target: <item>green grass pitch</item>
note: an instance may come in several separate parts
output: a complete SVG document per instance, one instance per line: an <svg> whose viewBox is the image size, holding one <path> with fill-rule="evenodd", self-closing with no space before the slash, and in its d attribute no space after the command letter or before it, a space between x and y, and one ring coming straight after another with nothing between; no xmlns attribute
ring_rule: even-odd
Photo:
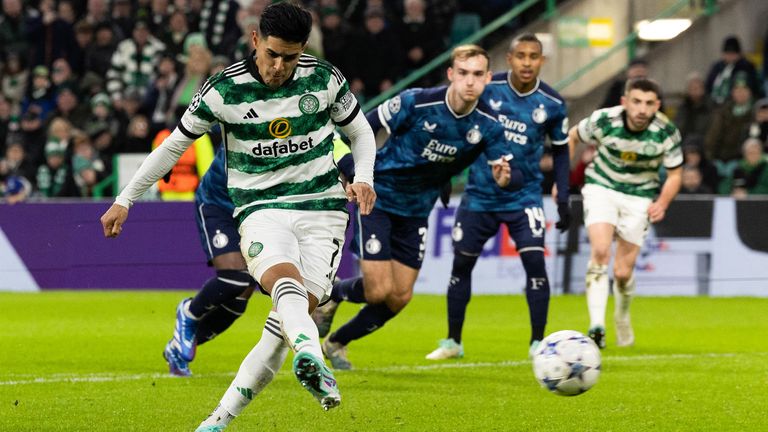
<svg viewBox="0 0 768 432"><path fill-rule="evenodd" d="M337 373L343 405L329 412L324 411L285 368L228 429L234 431L699 431L766 431L765 414L768 410L768 299L742 298L637 298L632 307L637 341L633 348L615 348L611 323L600 382L586 394L570 398L551 395L535 382L527 357L528 313L523 296L476 296L470 304L465 333L465 359L433 364L423 358L445 334L445 299L441 296L416 296L404 312L375 334L350 345L350 357L357 370ZM216 405L245 355L259 339L269 303L265 297L253 297L245 316L226 333L199 348L191 379L170 378L160 352L172 331L175 305L185 292L48 292L40 294L0 294L0 431L192 431ZM564 329L586 330L587 312L583 296L557 296L552 299L548 332ZM335 325L357 312L357 305L342 305Z"/></svg>

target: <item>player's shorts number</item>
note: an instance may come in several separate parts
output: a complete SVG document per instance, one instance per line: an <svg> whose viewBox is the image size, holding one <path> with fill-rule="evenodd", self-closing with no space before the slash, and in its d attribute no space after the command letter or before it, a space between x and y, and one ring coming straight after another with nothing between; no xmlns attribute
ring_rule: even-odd
<svg viewBox="0 0 768 432"><path fill-rule="evenodd" d="M533 235L537 237L541 236L545 228L546 224L545 216L542 208L536 207L526 208L525 212L528 217L529 222L529 226Z"/></svg>
<svg viewBox="0 0 768 432"><path fill-rule="evenodd" d="M425 256L427 236L427 227L420 227L418 230L418 234L419 234L421 238L419 248L419 261L423 261L423 260Z"/></svg>

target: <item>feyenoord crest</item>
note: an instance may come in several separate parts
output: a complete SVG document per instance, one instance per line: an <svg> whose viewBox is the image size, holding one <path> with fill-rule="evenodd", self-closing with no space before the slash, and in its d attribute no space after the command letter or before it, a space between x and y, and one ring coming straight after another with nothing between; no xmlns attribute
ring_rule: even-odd
<svg viewBox="0 0 768 432"><path fill-rule="evenodd" d="M366 241L365 245L365 249L368 254L375 255L381 251L382 247L381 242L373 235L370 239Z"/></svg>
<svg viewBox="0 0 768 432"><path fill-rule="evenodd" d="M212 241L213 246L218 249L224 248L228 244L229 240L227 235L218 230L217 229L216 233L213 238Z"/></svg>
<svg viewBox="0 0 768 432"><path fill-rule="evenodd" d="M311 94L306 94L299 99L299 105L300 111L304 114L313 114L317 112L319 108L319 101L317 97Z"/></svg>
<svg viewBox="0 0 768 432"><path fill-rule="evenodd" d="M539 124L540 124L544 123L547 119L547 114L544 108L544 105L539 105L539 107L535 109L532 113L532 117L533 121Z"/></svg>
<svg viewBox="0 0 768 432"><path fill-rule="evenodd" d="M393 98L389 101L389 105L388 107L391 114L395 114L399 112L401 107L401 100L399 95Z"/></svg>
<svg viewBox="0 0 768 432"><path fill-rule="evenodd" d="M262 243L258 242L252 242L248 250L248 256L252 258L258 256L263 249L264 247Z"/></svg>
<svg viewBox="0 0 768 432"><path fill-rule="evenodd" d="M481 131L479 130L479 126L476 125L466 133L466 140L471 144L476 144L480 142L483 136Z"/></svg>

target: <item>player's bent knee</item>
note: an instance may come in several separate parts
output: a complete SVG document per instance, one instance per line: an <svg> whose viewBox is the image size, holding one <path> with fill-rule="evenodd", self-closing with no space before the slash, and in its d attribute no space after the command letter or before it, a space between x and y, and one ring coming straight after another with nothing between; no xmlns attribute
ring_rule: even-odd
<svg viewBox="0 0 768 432"><path fill-rule="evenodd" d="M254 280L246 270L216 270L217 280L224 286L226 286L227 295L233 298L242 294L247 290L252 288L254 284Z"/></svg>
<svg viewBox="0 0 768 432"><path fill-rule="evenodd" d="M528 277L546 277L546 265L543 250L535 250L521 251L520 256L524 269Z"/></svg>

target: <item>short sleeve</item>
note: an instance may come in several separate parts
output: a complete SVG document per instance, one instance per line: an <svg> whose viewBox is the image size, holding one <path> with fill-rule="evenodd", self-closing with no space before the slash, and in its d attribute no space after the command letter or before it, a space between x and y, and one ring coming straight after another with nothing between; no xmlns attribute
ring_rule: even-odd
<svg viewBox="0 0 768 432"><path fill-rule="evenodd" d="M555 114L550 120L547 133L553 145L564 145L568 144L569 122L567 116L567 109L565 103L562 103L556 109Z"/></svg>
<svg viewBox="0 0 768 432"><path fill-rule="evenodd" d="M377 107L377 112L382 125L390 135L395 131L407 129L411 122L413 116L411 114L414 109L414 90L409 90L403 92L384 102Z"/></svg>
<svg viewBox="0 0 768 432"><path fill-rule="evenodd" d="M361 109L359 103L354 95L351 91L348 83L346 79L336 67L332 67L328 89L331 102L331 118L334 123L339 126L344 126L350 123Z"/></svg>
<svg viewBox="0 0 768 432"><path fill-rule="evenodd" d="M681 136L678 129L672 125L667 126L669 127L671 133L667 139L665 147L664 161L663 162L665 168L671 169L676 168L682 165L684 160L683 157L683 153L681 147Z"/></svg>
<svg viewBox="0 0 768 432"><path fill-rule="evenodd" d="M218 119L211 107L216 105L216 100L221 98L213 87L212 82L216 77L215 76L208 79L198 92L194 96L179 122L178 127L181 132L189 138L196 139L205 134Z"/></svg>
<svg viewBox="0 0 768 432"><path fill-rule="evenodd" d="M580 140L586 143L598 143L600 136L599 129L597 125L599 119L603 114L601 110L599 110L594 112L588 117L580 121L577 129Z"/></svg>

